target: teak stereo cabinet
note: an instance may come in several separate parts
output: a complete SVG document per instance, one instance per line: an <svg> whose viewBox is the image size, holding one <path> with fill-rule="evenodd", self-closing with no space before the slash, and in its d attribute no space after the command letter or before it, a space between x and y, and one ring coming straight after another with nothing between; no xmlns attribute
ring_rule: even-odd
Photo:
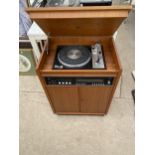
<svg viewBox="0 0 155 155"><path fill-rule="evenodd" d="M49 101L54 112L58 114L88 114L103 115L107 113L111 102L122 71L121 65L117 53L113 36L114 32L116 31L123 21L127 16L132 7L130 5L126 6L116 6L84 7L60 7L38 8L28 8L27 10L32 20L36 21L44 31L46 34L50 34L49 36L49 40L47 43L48 49L47 53L47 47L45 47L41 54L41 56L36 68L37 74ZM91 45L97 43L95 42L100 42L104 48L104 53L106 65L106 70L102 69L98 70L94 69L82 70L56 70L52 69L56 53L56 49L58 45ZM44 78L49 76L52 77L115 77L112 86L79 86L53 85L47 85Z"/></svg>

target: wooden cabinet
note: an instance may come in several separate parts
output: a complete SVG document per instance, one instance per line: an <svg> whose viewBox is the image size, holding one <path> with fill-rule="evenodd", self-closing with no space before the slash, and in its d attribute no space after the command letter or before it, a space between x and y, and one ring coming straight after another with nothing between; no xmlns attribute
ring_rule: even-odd
<svg viewBox="0 0 155 155"><path fill-rule="evenodd" d="M54 112L58 114L105 114L107 113L119 80L122 70L121 66L113 38L113 35L119 27L123 21L123 20L127 18L129 12L133 7L129 5L127 6L114 6L80 7L65 7L33 8L28 8L27 11L29 14L31 19L37 22L37 23L43 30L46 34L50 34L49 38L48 47L44 47L44 49L42 53L38 64L36 68L37 74L40 80L46 94L52 107ZM103 47L106 66L106 69L81 69L73 70L75 69L65 70L57 70L53 69L53 65L55 60L56 50L59 45L85 45L89 46L94 44L100 42ZM53 77L114 77L113 85L109 86L82 86L74 85L68 86L60 85L47 85L43 78L48 76ZM48 49L48 52L45 50Z"/></svg>

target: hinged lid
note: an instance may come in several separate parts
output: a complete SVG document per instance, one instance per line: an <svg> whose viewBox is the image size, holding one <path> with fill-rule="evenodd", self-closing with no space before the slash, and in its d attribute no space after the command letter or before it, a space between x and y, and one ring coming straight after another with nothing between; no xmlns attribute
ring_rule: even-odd
<svg viewBox="0 0 155 155"><path fill-rule="evenodd" d="M27 11L29 14L31 19L32 19L37 22L39 26L43 29L46 34L50 32L52 36L112 36L121 24L123 20L127 17L129 12L132 8L131 4L124 6L114 6L84 7L60 7L38 8L28 8Z"/></svg>

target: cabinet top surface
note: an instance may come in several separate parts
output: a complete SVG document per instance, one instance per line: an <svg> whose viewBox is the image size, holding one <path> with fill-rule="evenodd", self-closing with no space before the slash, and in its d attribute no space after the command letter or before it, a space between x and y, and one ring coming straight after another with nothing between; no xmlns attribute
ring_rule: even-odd
<svg viewBox="0 0 155 155"><path fill-rule="evenodd" d="M114 33L118 28L126 17L127 17L129 12L132 8L131 4L124 6L114 6L84 7L60 7L38 8L29 8L26 10L30 16L31 19L37 22L40 27L41 27L46 34L50 33L53 36L112 36Z"/></svg>

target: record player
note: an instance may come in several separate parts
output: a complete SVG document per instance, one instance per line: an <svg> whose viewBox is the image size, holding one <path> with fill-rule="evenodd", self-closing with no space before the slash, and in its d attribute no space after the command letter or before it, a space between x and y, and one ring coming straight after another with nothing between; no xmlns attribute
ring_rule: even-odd
<svg viewBox="0 0 155 155"><path fill-rule="evenodd" d="M105 60L104 60L102 48L100 44L98 43L94 44L96 45L88 46L74 45L58 46L54 64L53 68L56 69L105 69Z"/></svg>
<svg viewBox="0 0 155 155"><path fill-rule="evenodd" d="M45 33L49 35L48 39L42 52L39 62L36 67L37 74L53 110L57 114L76 114L103 115L107 113L119 80L122 70L118 55L116 50L115 43L113 39L113 35L127 16L132 7L129 5L127 6L102 6L80 7L60 7L38 8L28 8L27 11L29 14L31 19L35 20Z"/></svg>

